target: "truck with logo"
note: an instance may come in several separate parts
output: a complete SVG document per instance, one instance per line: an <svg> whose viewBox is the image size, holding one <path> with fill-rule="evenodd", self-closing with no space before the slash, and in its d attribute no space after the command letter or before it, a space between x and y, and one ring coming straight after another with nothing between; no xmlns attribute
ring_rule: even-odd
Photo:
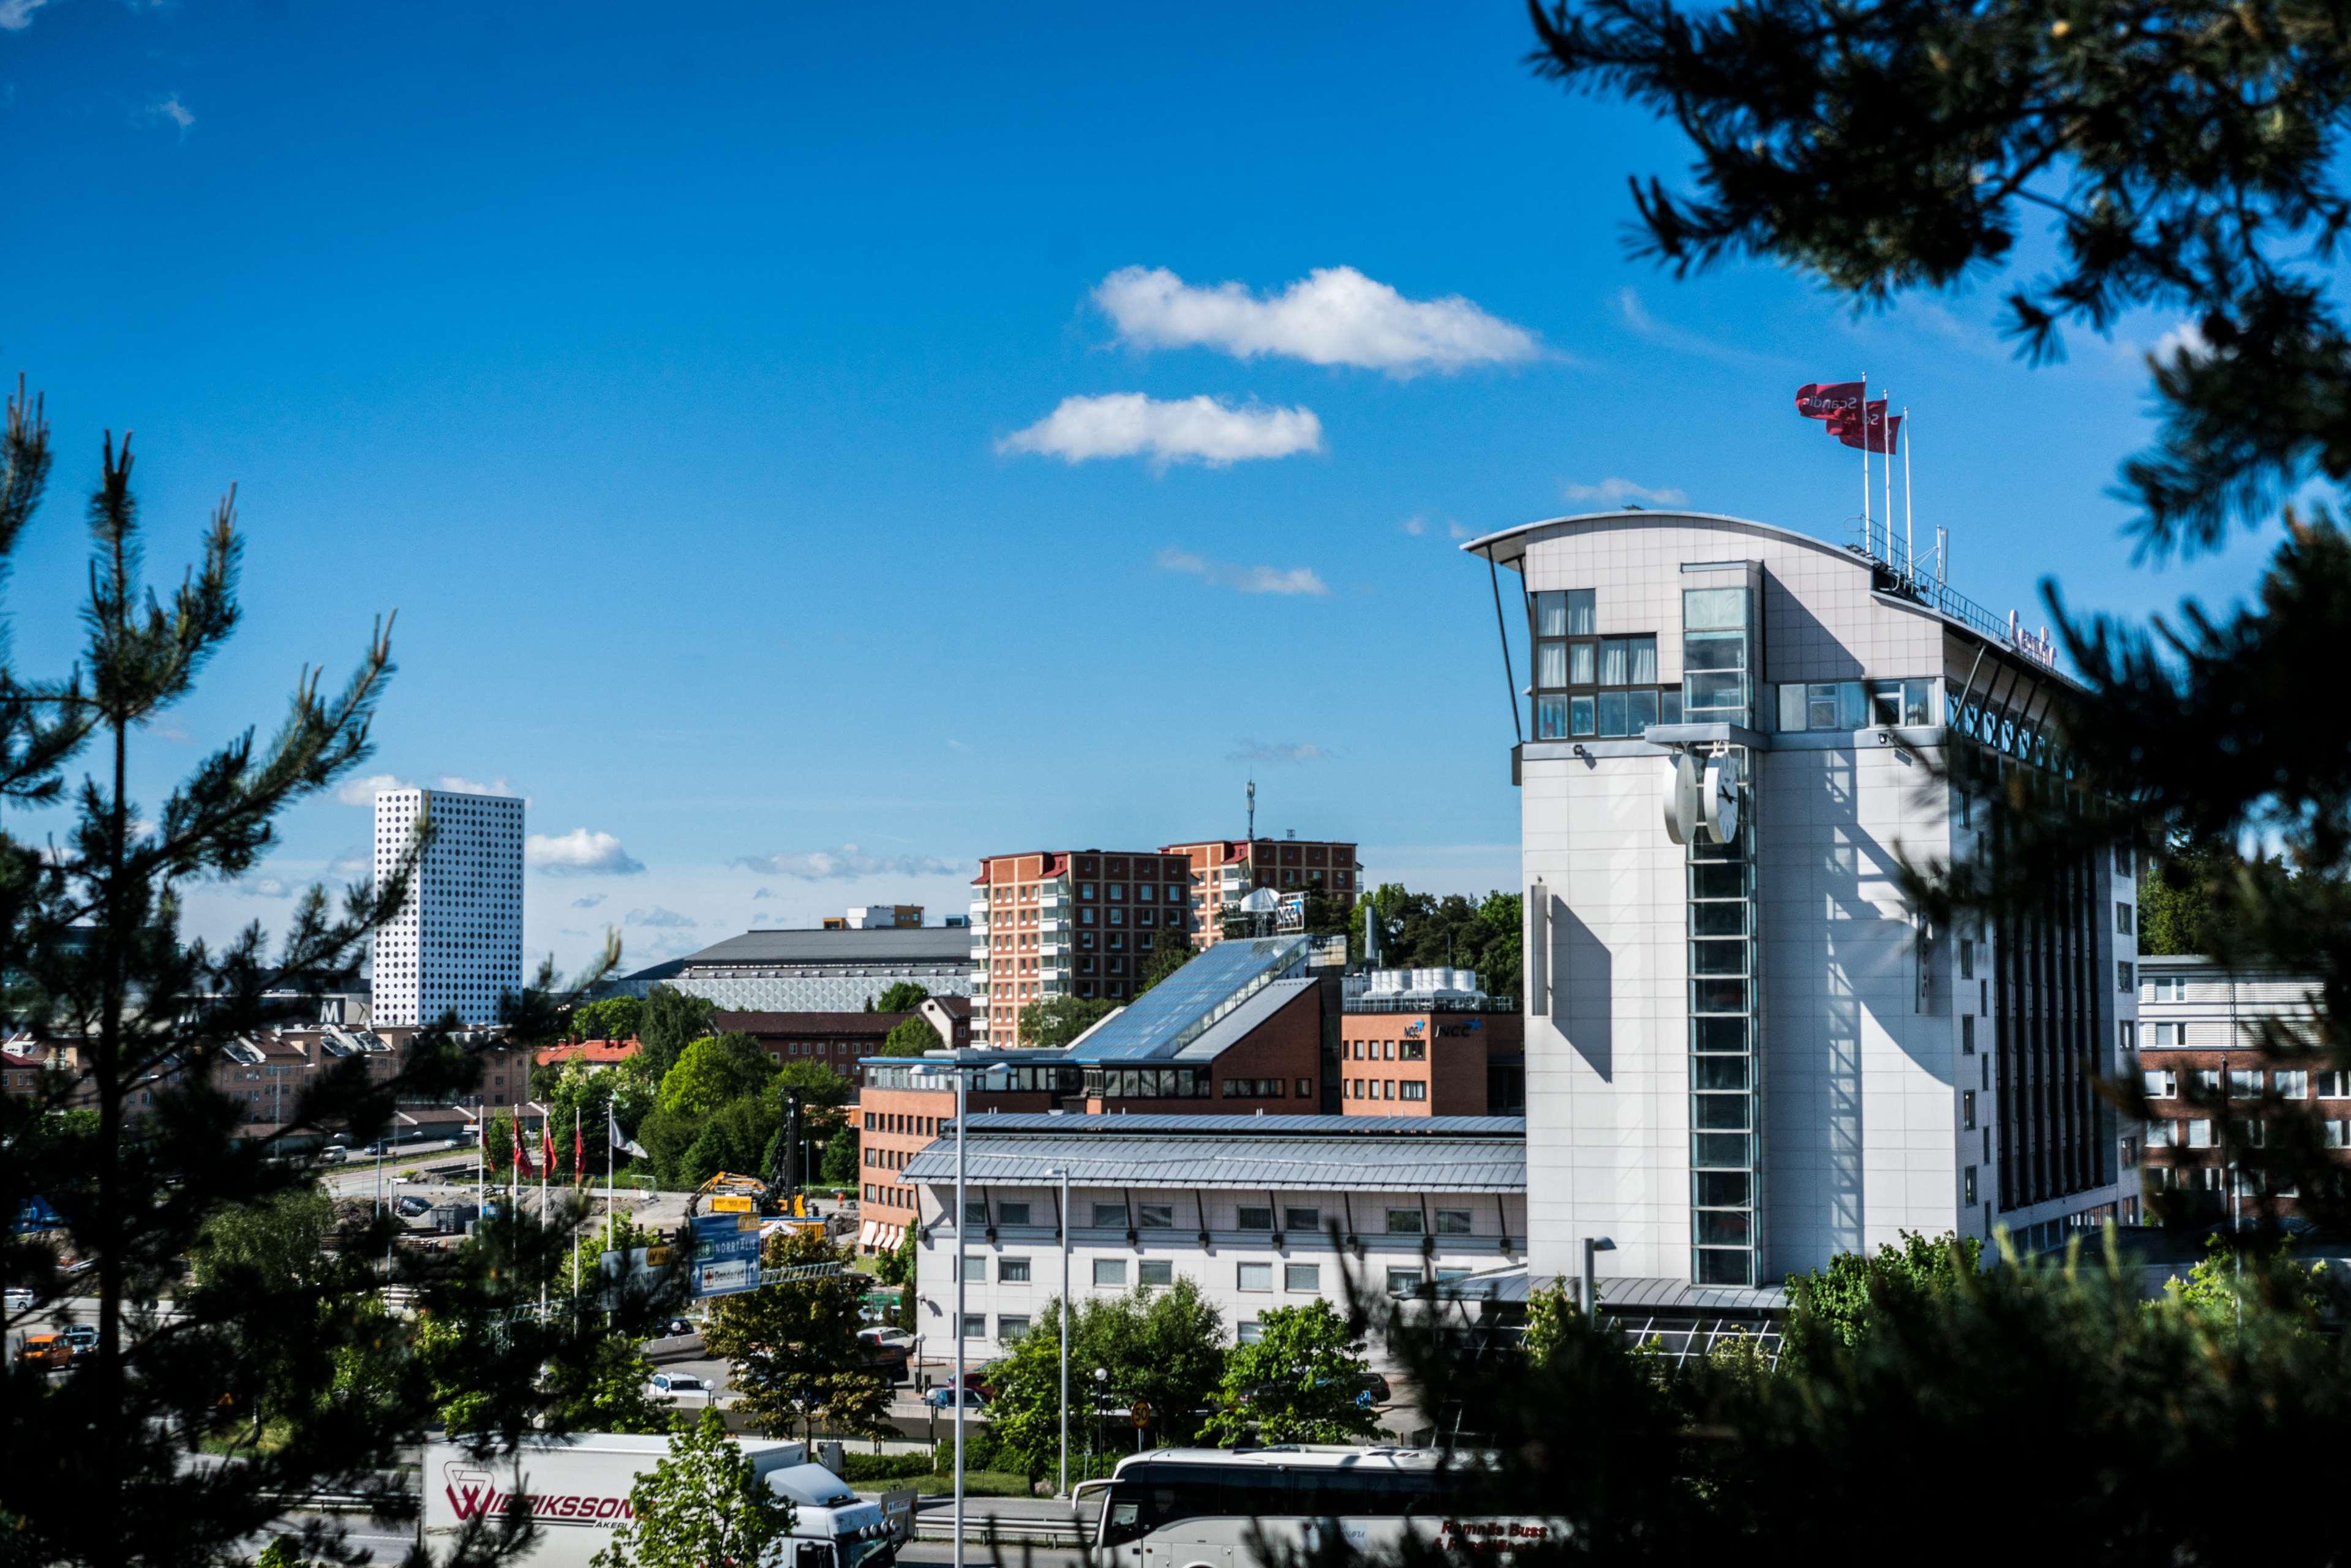
<svg viewBox="0 0 2351 1568"><path fill-rule="evenodd" d="M634 1521L631 1490L669 1453L669 1437L662 1435L581 1434L561 1438L527 1438L513 1454L477 1458L462 1442L430 1441L423 1450L423 1545L437 1561L470 1520L486 1519L494 1524L517 1493L540 1532L531 1549L512 1561L537 1568L585 1568L621 1527ZM879 1503L864 1501L832 1472L810 1461L805 1443L744 1438L737 1440L759 1483L795 1506L790 1537L771 1549L763 1568L893 1568L896 1542Z"/></svg>

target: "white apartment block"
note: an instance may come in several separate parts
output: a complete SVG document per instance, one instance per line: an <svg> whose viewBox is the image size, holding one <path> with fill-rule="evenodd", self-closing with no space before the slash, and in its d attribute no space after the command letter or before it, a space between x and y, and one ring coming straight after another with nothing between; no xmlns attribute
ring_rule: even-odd
<svg viewBox="0 0 2351 1568"><path fill-rule="evenodd" d="M519 798L409 788L381 791L375 797L374 874L379 883L390 878L413 843L417 826L428 812L434 830L401 911L376 934L373 956L373 1023L381 1027L429 1025L449 1011L468 1025L497 1022L501 998L522 988L524 805Z"/></svg>
<svg viewBox="0 0 2351 1568"><path fill-rule="evenodd" d="M1524 731L1511 760L1522 803L1530 1273L1575 1278L1592 1239L1602 1276L1684 1287L1762 1287L1913 1232L1982 1237L2003 1226L2031 1246L2126 1210L2126 1134L2094 1092L2094 1075L2120 1070L2137 999L2129 871L2105 853L2047 868L2050 905L2035 918L1940 929L1906 898L1898 867L1977 852L1989 788L2067 789L2044 726L2068 683L2029 633L1872 555L1732 517L1635 511L1538 521L1464 546L1520 576L1507 623Z"/></svg>

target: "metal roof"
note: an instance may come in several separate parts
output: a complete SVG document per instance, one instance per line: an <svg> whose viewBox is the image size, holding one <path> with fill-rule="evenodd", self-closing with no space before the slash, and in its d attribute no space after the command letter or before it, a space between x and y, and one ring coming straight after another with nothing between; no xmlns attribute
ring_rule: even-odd
<svg viewBox="0 0 2351 1568"><path fill-rule="evenodd" d="M966 1143L966 1180L1002 1185L1050 1186L1065 1167L1072 1185L1176 1188L1512 1193L1525 1190L1524 1123L1519 1118L1395 1118L1315 1116L1081 1116L991 1115L971 1117ZM956 1170L952 1134L927 1145L904 1170L908 1181L952 1182Z"/></svg>
<svg viewBox="0 0 2351 1568"><path fill-rule="evenodd" d="M967 926L929 926L911 928L748 931L680 959L681 968L772 965L879 964L912 962L947 962L967 966L973 934Z"/></svg>
<svg viewBox="0 0 2351 1568"><path fill-rule="evenodd" d="M1748 1287L1704 1285L1669 1277L1601 1276L1595 1280L1604 1310L1620 1313L1778 1313L1788 1310L1788 1297L1783 1286ZM1579 1288L1575 1280L1531 1273L1523 1263L1493 1271L1435 1283L1433 1292L1441 1298L1523 1303L1536 1291L1563 1283L1572 1295Z"/></svg>
<svg viewBox="0 0 2351 1568"><path fill-rule="evenodd" d="M1177 1061L1209 1061L1237 1044L1301 995L1313 990L1319 982L1311 976L1273 981L1257 991L1176 1052ZM1092 1061L1081 1041L1072 1052L1073 1060L1082 1062Z"/></svg>
<svg viewBox="0 0 2351 1568"><path fill-rule="evenodd" d="M1305 936L1224 940L1198 954L1123 1009L1106 1019L1074 1043L1072 1059L1088 1062L1142 1061L1172 1058L1263 988L1302 968L1312 946Z"/></svg>

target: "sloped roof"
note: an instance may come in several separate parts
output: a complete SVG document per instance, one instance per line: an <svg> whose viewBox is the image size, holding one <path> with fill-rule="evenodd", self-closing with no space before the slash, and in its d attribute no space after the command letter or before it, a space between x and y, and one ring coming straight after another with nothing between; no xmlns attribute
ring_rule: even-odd
<svg viewBox="0 0 2351 1568"><path fill-rule="evenodd" d="M837 964L946 963L968 965L972 933L968 927L929 926L912 928L750 931L711 946L678 961L681 971L713 967L798 966Z"/></svg>
<svg viewBox="0 0 2351 1568"><path fill-rule="evenodd" d="M970 1117L965 1152L967 1181L1011 1185L1050 1185L1065 1166L1072 1185L1218 1189L1519 1192L1526 1187L1524 1121L1514 1117L1402 1117L990 1114ZM955 1164L954 1138L937 1138L914 1157L904 1173L909 1181L953 1181Z"/></svg>

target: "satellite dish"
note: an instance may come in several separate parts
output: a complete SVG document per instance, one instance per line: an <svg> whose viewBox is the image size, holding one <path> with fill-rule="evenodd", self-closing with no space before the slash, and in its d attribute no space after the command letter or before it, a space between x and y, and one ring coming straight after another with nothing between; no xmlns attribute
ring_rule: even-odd
<svg viewBox="0 0 2351 1568"><path fill-rule="evenodd" d="M1281 902L1278 894L1270 888L1259 887L1251 891L1239 901L1239 908L1243 913L1250 915L1270 915L1279 913Z"/></svg>
<svg viewBox="0 0 2351 1568"><path fill-rule="evenodd" d="M1706 766L1702 789L1703 823L1708 841L1718 844L1730 844L1737 837L1740 821L1739 787L1727 757L1712 758Z"/></svg>
<svg viewBox="0 0 2351 1568"><path fill-rule="evenodd" d="M1700 821L1699 805L1702 779L1700 768L1693 753L1678 747L1670 754L1667 771L1663 781L1661 802L1666 830L1675 844L1689 844L1697 836Z"/></svg>

